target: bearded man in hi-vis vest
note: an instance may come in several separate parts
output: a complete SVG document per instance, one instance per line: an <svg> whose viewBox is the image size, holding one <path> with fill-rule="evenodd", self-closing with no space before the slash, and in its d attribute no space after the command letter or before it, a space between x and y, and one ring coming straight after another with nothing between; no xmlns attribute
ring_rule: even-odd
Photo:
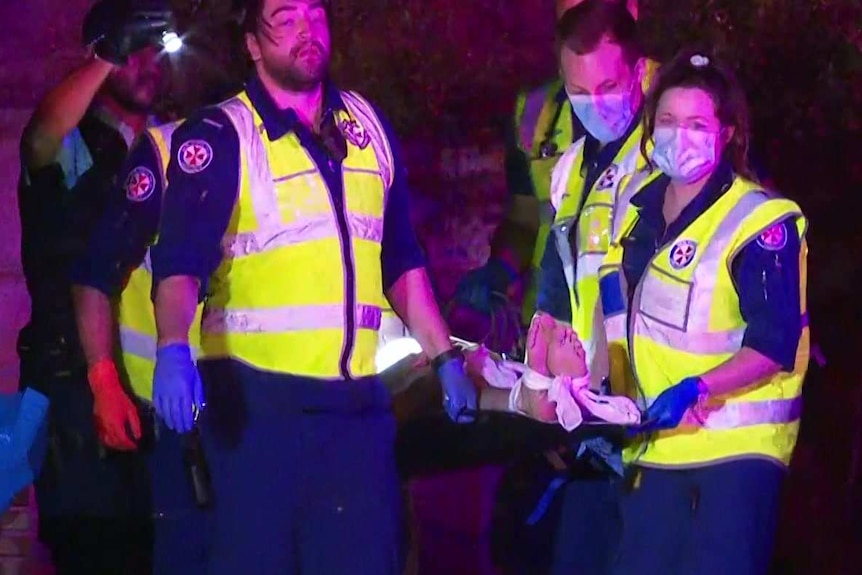
<svg viewBox="0 0 862 575"><path fill-rule="evenodd" d="M389 393L376 375L375 361L382 310L387 299L432 360L443 387L444 405L453 421L471 421L476 408L476 393L439 313L408 213L406 176L392 130L375 107L355 92L340 91L328 78L330 51L329 5L321 0L247 0L243 19L246 47L255 68L242 91L230 100L197 112L174 132L158 241L151 249L158 335L152 403L170 428L183 432L192 429L196 413L212 477L215 501L209 574L233 574L251 569L263 573L400 575L400 492L394 457L395 422ZM199 300L204 303L197 370L189 344L190 328Z"/></svg>

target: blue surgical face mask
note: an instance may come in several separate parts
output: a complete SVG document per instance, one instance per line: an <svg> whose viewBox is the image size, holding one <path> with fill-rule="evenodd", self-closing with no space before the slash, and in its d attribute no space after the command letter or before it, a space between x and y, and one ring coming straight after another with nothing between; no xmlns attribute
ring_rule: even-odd
<svg viewBox="0 0 862 575"><path fill-rule="evenodd" d="M630 89L623 92L593 95L567 94L574 113L583 125L586 131L602 144L606 144L620 139L628 130L634 118L636 112L633 94L634 90Z"/></svg>
<svg viewBox="0 0 862 575"><path fill-rule="evenodd" d="M712 171L717 163L717 133L680 127L672 127L660 126L655 129L653 137L655 147L652 156L652 160L658 168L672 179L687 183L691 183L697 181Z"/></svg>

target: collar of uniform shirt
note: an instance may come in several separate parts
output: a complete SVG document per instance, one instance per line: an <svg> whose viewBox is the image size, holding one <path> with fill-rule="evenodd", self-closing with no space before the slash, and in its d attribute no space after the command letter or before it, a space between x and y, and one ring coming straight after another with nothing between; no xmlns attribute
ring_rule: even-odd
<svg viewBox="0 0 862 575"><path fill-rule="evenodd" d="M732 167L728 161L723 160L698 194L671 225L665 236L674 237L685 229L710 207L725 193L734 180L734 175ZM664 221L662 213L665 194L670 182L670 177L662 175L645 187L632 197L631 202L640 212L640 217L649 221Z"/></svg>
<svg viewBox="0 0 862 575"><path fill-rule="evenodd" d="M245 89L252 104L260 116L270 141L275 141L294 129L299 120L295 112L291 109L279 110L275 103L257 76L253 75L246 83ZM324 110L328 113L345 110L346 108L339 91L331 81L325 81L324 86Z"/></svg>

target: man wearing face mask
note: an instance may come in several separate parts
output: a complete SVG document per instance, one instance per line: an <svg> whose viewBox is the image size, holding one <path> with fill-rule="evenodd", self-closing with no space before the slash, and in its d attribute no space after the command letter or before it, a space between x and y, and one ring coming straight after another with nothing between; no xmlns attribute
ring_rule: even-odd
<svg viewBox="0 0 862 575"><path fill-rule="evenodd" d="M562 78L558 77L537 88L517 95L513 125L506 132L506 162L507 185L510 195L508 208L503 220L491 240L491 255L485 264L467 274L459 284L456 297L476 310L485 313L490 313L494 307L493 294L508 294L511 286L526 274L529 285L525 292L522 307L522 325L527 327L536 308L536 296L539 279L539 269L553 217L550 201L551 173L555 164L570 145L584 135L584 129L577 117L573 115L565 91ZM557 21L568 10L585 0L556 0L555 5ZM638 18L638 0L604 0L625 5L634 18Z"/></svg>
<svg viewBox="0 0 862 575"><path fill-rule="evenodd" d="M161 76L158 54L159 29L168 23L153 12L137 11L137 4L121 0L103 0L94 6L84 20L82 36L94 55L43 98L25 129L21 145L22 173L19 188L19 207L22 226L22 261L31 303L31 319L19 335L20 385L41 391L50 398L49 419L50 448L43 472L36 482L40 537L49 546L58 575L70 573L119 574L148 573L151 542L149 496L146 486L146 473L141 456L116 449L105 437L102 422L128 407L117 399L123 395L119 382L96 377L90 373L79 344L71 298L70 266L83 253L90 234L110 201L111 183L136 135L144 128L159 91ZM127 433L139 432L133 421Z"/></svg>
<svg viewBox="0 0 862 575"><path fill-rule="evenodd" d="M565 88L574 112L587 132L563 154L552 173L551 199L556 215L543 256L536 312L549 314L560 322L571 323L585 347L593 388L599 390L610 373L599 302L598 268L608 248L613 217L624 182L644 164L638 147L641 137L640 112L646 87L656 65L643 57L635 20L622 4L595 0L586 0L566 12L557 24L560 66ZM552 573L604 573L618 537L615 472L621 472L621 463L611 447L600 439L575 447L580 457L572 463L568 481L563 488L561 516L556 538Z"/></svg>

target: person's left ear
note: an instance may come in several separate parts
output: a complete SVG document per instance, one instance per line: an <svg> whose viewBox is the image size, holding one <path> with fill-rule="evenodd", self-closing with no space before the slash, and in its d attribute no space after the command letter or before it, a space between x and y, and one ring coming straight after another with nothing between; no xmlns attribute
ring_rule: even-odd
<svg viewBox="0 0 862 575"><path fill-rule="evenodd" d="M735 126L728 126L723 129L721 138L723 146L728 145L733 138L735 134Z"/></svg>

